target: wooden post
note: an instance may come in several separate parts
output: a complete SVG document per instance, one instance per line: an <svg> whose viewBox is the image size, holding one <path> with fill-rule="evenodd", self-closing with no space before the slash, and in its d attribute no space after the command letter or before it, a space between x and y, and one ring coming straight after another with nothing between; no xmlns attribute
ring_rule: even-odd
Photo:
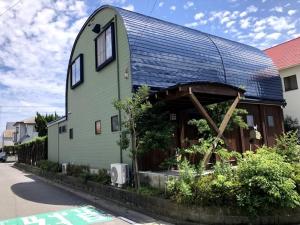
<svg viewBox="0 0 300 225"><path fill-rule="evenodd" d="M240 127L239 130L240 137L241 143L242 153L244 153L246 149L245 142L244 129Z"/></svg>
<svg viewBox="0 0 300 225"><path fill-rule="evenodd" d="M266 120L265 115L265 110L264 106L260 105L259 106L259 111L261 124L262 128L263 137L264 141L263 139L263 144L268 145L267 133L267 129L265 121Z"/></svg>
<svg viewBox="0 0 300 225"><path fill-rule="evenodd" d="M222 136L229 121L236 107L240 100L240 93L238 93L238 95L230 107L225 115L223 120L220 126L218 134L216 139L213 144L213 147L214 149L218 141ZM206 153L203 160L203 165L206 167L210 159L212 153L212 149Z"/></svg>

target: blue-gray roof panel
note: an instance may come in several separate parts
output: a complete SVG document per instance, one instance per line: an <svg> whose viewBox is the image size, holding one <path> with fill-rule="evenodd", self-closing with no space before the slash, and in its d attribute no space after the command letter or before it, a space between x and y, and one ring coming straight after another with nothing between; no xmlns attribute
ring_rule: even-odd
<svg viewBox="0 0 300 225"><path fill-rule="evenodd" d="M253 47L208 34L195 30L160 20L118 8L116 9L123 19L127 32L131 56L131 63L132 81L134 86L139 86L145 84L154 88L167 88L181 83L199 82L203 81L223 83L238 87L244 88L246 97L253 98L283 101L281 81L279 75L270 58L265 55L262 51Z"/></svg>

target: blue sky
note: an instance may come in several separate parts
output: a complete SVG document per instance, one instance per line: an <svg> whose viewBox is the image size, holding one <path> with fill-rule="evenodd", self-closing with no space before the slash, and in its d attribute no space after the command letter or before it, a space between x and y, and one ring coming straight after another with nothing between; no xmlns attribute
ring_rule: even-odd
<svg viewBox="0 0 300 225"><path fill-rule="evenodd" d="M264 49L280 43L300 36L300 0L196 0L67 0L61 0L57 1L51 0L0 0L0 129L1 133L7 121L15 121L34 116L36 111L43 113L52 113L56 111L62 116L64 112L64 104L65 82L67 63L71 48L77 33L86 19L95 9L103 4L110 4L192 28Z"/></svg>

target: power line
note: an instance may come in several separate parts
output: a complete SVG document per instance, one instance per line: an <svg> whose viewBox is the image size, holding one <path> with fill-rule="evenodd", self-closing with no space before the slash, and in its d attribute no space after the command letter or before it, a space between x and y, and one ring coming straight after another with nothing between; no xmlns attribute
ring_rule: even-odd
<svg viewBox="0 0 300 225"><path fill-rule="evenodd" d="M0 14L0 18L2 16L11 9L13 8L23 0L20 0L18 1L12 5L7 8L6 10L1 13Z"/></svg>

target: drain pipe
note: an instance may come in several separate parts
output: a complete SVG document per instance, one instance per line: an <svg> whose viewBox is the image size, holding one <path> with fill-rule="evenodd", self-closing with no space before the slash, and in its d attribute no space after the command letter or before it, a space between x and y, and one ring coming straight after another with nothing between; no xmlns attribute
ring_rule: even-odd
<svg viewBox="0 0 300 225"><path fill-rule="evenodd" d="M118 29L117 16L116 14L114 18L115 22L115 49L117 56L117 74L118 98L119 102L121 100L120 85L120 67L119 60L118 37ZM119 124L119 128L120 132L119 135L121 141L122 129L121 111L122 110L118 110ZM120 146L120 163L123 163L123 157L121 145Z"/></svg>

